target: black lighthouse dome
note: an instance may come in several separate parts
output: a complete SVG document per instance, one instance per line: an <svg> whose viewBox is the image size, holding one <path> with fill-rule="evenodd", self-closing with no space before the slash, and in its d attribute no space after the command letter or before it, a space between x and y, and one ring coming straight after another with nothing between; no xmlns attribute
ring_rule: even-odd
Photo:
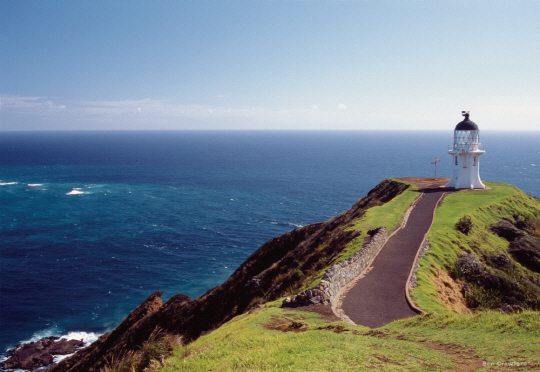
<svg viewBox="0 0 540 372"><path fill-rule="evenodd" d="M469 119L469 112L463 112L463 117L464 115L465 119L456 125L455 130L458 131L469 131L474 130L478 131L479 129L477 125L477 124L470 120Z"/></svg>

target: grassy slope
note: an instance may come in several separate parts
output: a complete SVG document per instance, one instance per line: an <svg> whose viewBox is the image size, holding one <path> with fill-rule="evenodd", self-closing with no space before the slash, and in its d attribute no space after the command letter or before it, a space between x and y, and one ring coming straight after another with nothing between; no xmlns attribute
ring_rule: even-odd
<svg viewBox="0 0 540 372"><path fill-rule="evenodd" d="M420 266L417 274L418 278L418 289L412 292L418 306L430 312L451 313L448 309L437 300L434 286L430 278L435 272L435 267L447 271L452 271L459 256L463 252L471 253L478 257L506 253L508 249L508 242L488 231L489 226L504 218L513 220L517 217L534 221L540 221L540 201L524 193L515 187L507 184L487 182L488 190L465 190L446 196L441 206L436 210L434 222L427 238L430 243L430 249L420 261ZM473 230L466 236L454 228L459 219L464 216L469 216L473 224ZM540 282L540 275L526 271L519 263L514 262L517 270L514 274L517 278L521 275L534 276Z"/></svg>
<svg viewBox="0 0 540 372"><path fill-rule="evenodd" d="M345 246L335 260L331 262L331 265L324 267L303 283L299 290L305 290L315 287L319 282L324 274L334 263L343 261L354 255L362 246L369 236L368 231L378 227L384 226L390 234L396 230L400 225L406 212L412 204L420 195L416 186L400 180L393 180L410 186L402 194L386 203L381 205L375 206L367 210L363 216L352 223L345 231L350 232L358 232L360 235Z"/></svg>
<svg viewBox="0 0 540 372"><path fill-rule="evenodd" d="M489 183L490 191L464 191L448 196L437 211L432 229L429 235L431 249L422 260L418 274L418 288L414 293L419 305L431 313L426 315L398 321L376 330L371 330L361 326L351 326L341 322L326 323L314 313L278 308L280 301L266 304L263 308L239 316L218 329L188 345L176 348L173 355L165 361L162 371L209 371L307 370L311 371L384 369L389 370L488 370L493 368L482 363L518 362L526 365L508 367L512 370L540 368L540 355L537 351L540 340L540 318L537 313L528 311L507 315L492 311L479 312L473 315L456 315L437 301L430 278L435 267L449 271L463 250L479 256L485 253L506 252L507 242L486 231L485 227L502 218L527 218L539 220L540 214L540 203L510 185ZM402 214L417 194L410 190L383 206L376 207L350 228L365 231L383 224L391 229L399 224ZM470 216L474 226L468 237L456 231L453 226L464 215ZM351 255L364 238L360 237L342 252L343 260Z"/></svg>
<svg viewBox="0 0 540 372"><path fill-rule="evenodd" d="M537 352L540 321L537 315L529 312L516 315L504 315L493 312L462 316L429 315L396 322L388 326L375 330L360 326L351 326L341 322L325 323L314 313L289 310L268 306L236 318L215 331L186 346L175 349L174 355L166 360L162 372L185 371L343 371L376 370L395 371L472 370L483 367L483 363L512 362L527 363L527 367L540 366L540 356Z"/></svg>
<svg viewBox="0 0 540 372"><path fill-rule="evenodd" d="M356 221L349 229L355 231L363 231L362 235L349 244L341 254L340 261L345 260L355 254L362 246L365 240L368 236L367 232L371 229L382 226L386 227L389 234L395 231L401 224L405 213L413 202L418 198L420 194L417 187L404 181L396 180L396 181L410 185L410 188L405 191L401 195L382 205L374 207L368 210L364 216Z"/></svg>

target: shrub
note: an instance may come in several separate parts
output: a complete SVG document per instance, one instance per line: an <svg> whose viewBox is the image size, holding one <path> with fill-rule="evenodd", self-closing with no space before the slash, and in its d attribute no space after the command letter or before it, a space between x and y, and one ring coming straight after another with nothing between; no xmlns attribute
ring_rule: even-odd
<svg viewBox="0 0 540 372"><path fill-rule="evenodd" d="M472 219L467 215L463 217L456 223L455 228L459 231L466 235L468 235L471 230L473 226Z"/></svg>

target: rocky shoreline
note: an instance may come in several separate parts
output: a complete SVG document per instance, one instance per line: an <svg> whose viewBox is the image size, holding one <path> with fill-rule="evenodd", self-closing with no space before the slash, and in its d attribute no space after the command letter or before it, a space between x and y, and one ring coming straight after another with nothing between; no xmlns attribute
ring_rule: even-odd
<svg viewBox="0 0 540 372"><path fill-rule="evenodd" d="M16 347L7 351L7 359L0 363L0 365L4 371L12 371L16 369L22 369L35 371L39 368L53 364L55 356L67 355L72 354L84 346L84 340L71 340L61 337L52 336L50 337L45 337L39 340L17 345Z"/></svg>

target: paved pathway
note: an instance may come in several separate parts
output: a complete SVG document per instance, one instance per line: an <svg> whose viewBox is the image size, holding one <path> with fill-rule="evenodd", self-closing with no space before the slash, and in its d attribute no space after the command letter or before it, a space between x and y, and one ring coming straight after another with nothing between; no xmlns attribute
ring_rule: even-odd
<svg viewBox="0 0 540 372"><path fill-rule="evenodd" d="M411 308L406 299L405 288L411 268L414 263L417 252L431 226L434 210L443 193L450 191L440 188L434 189L425 189L424 194L413 209L404 228L399 231L389 239L371 265L372 269L347 292L342 300L341 310L355 323L373 328L380 327L395 320L418 315Z"/></svg>

